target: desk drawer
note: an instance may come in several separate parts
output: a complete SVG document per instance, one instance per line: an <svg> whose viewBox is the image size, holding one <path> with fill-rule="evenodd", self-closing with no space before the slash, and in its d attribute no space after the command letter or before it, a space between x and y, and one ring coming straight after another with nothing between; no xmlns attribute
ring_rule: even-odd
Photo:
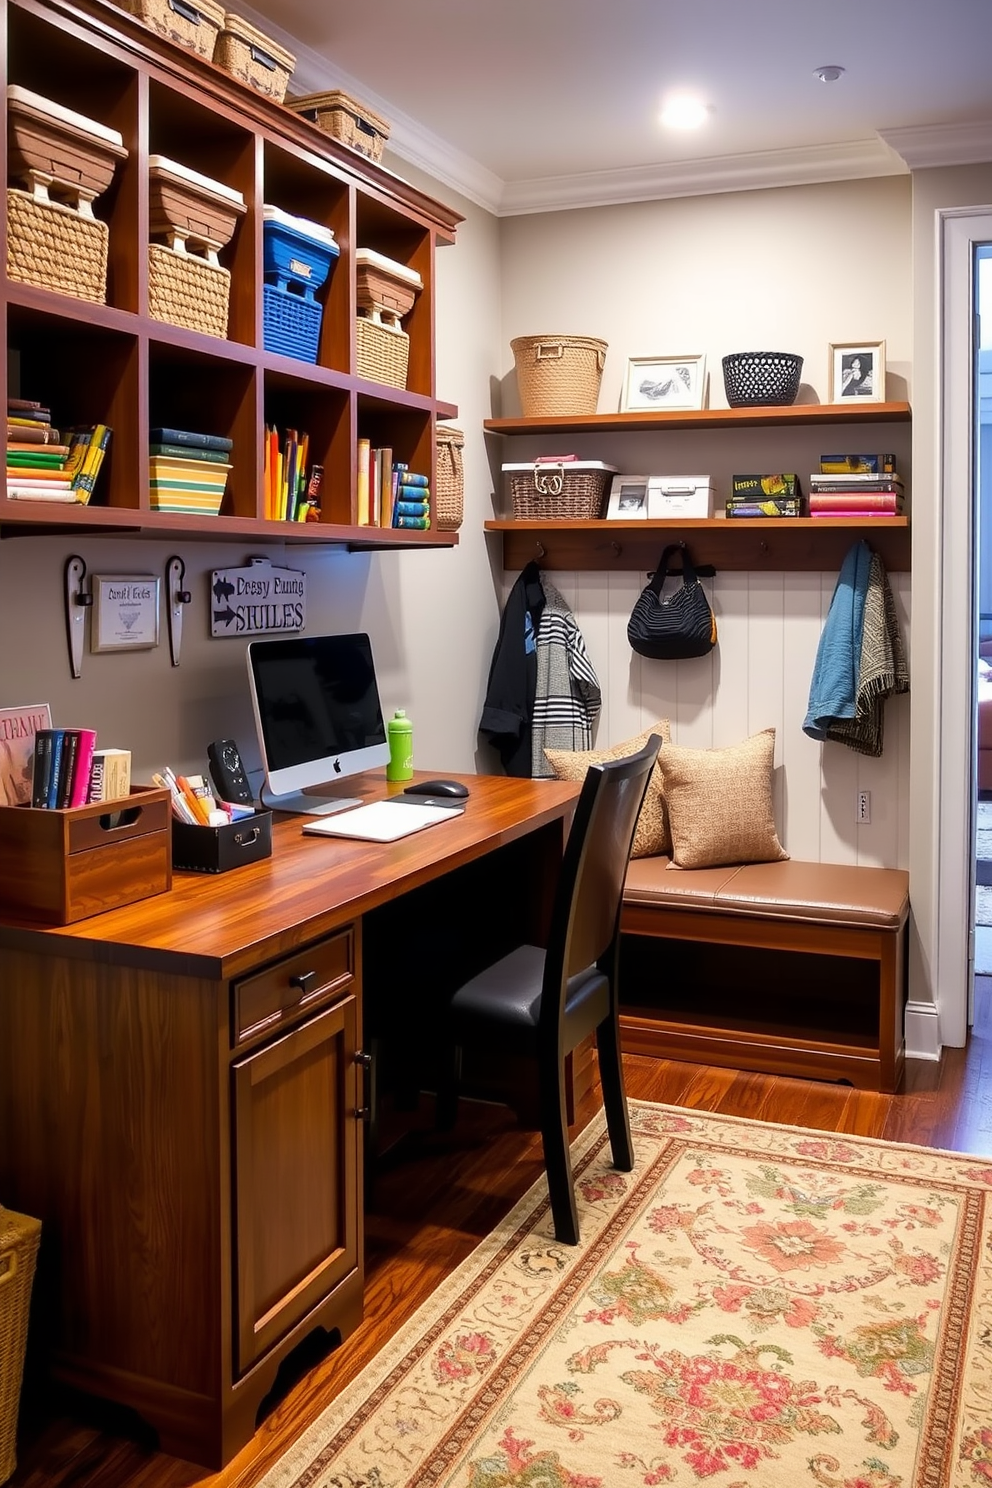
<svg viewBox="0 0 992 1488"><path fill-rule="evenodd" d="M235 983L233 988L232 1033L234 1047L240 1046L264 1032L268 1033L294 1017L302 1010L310 1010L339 996L353 981L355 970L355 938L353 928L348 929L282 960L258 974Z"/></svg>

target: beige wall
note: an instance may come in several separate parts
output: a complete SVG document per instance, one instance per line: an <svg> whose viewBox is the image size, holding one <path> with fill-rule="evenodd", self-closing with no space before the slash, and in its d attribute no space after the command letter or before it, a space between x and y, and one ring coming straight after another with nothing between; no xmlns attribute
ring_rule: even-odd
<svg viewBox="0 0 992 1488"><path fill-rule="evenodd" d="M566 332L599 336L610 344L598 408L617 410L628 355L706 353L710 406L726 406L720 358L731 350L784 349L804 356L802 402L828 401L828 343L886 339L889 398L908 398L912 349L911 190L908 176L882 180L744 193L505 219L501 225L502 331L500 394L505 415L519 411L509 340L516 335ZM776 807L780 833L793 857L904 867L908 861L909 699L887 704L885 755L872 761L836 744L818 745L801 733L816 650L836 578L836 570L819 573L721 573L708 585L719 622L720 645L712 657L673 665L633 657L626 642L625 622L645 576L634 573L569 573L551 576L576 611L605 694L597 742L615 743L660 716L669 717L676 741L698 747L730 744L765 726L776 728ZM815 468L825 440L843 448L896 449L902 470L910 471L910 435L906 426L880 424L851 432L747 431L573 438L568 448L631 473L709 474L720 492L734 471L797 470L801 476ZM909 574L890 576L908 641L910 600ZM872 792L872 825L855 826L854 795L865 788ZM546 440L513 441L512 459L550 452Z"/></svg>

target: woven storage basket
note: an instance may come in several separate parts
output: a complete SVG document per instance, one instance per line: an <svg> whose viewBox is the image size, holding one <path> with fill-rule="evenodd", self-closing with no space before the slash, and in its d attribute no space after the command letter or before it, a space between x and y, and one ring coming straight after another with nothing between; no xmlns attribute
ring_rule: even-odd
<svg viewBox="0 0 992 1488"><path fill-rule="evenodd" d="M438 425L436 429L436 439L435 526L442 530L457 530L463 521L464 509L464 472L462 452L465 437L461 430L449 425Z"/></svg>
<svg viewBox="0 0 992 1488"><path fill-rule="evenodd" d="M0 1207L0 1483L6 1483L16 1467L15 1439L27 1336L30 1298L42 1226L37 1220Z"/></svg>
<svg viewBox="0 0 992 1488"><path fill-rule="evenodd" d="M288 83L295 67L295 56L235 13L227 12L217 38L212 60L221 68L256 91L279 102L283 101Z"/></svg>
<svg viewBox="0 0 992 1488"><path fill-rule="evenodd" d="M792 405L798 394L803 358L797 355L777 352L732 353L722 359L725 390L728 402L731 407Z"/></svg>
<svg viewBox="0 0 992 1488"><path fill-rule="evenodd" d="M120 0L122 8L171 41L209 59L213 57L216 41L225 16L224 6L216 0L158 0Z"/></svg>
<svg viewBox="0 0 992 1488"><path fill-rule="evenodd" d="M400 329L385 325L366 317L358 316L356 323L357 342L356 363L358 377L405 390L409 356L409 336Z"/></svg>
<svg viewBox="0 0 992 1488"><path fill-rule="evenodd" d="M105 304L109 234L108 224L59 203L38 201L25 192L11 188L8 192L7 274L10 279L97 303Z"/></svg>
<svg viewBox="0 0 992 1488"><path fill-rule="evenodd" d="M221 338L227 337L227 330L230 284L230 272L221 266L212 264L201 258L152 243L149 247L149 315L155 319Z"/></svg>
<svg viewBox="0 0 992 1488"><path fill-rule="evenodd" d="M517 337L510 342L515 361L522 416L527 417L543 417L595 414L597 407L600 385L608 344L596 338L580 336L548 336Z"/></svg>
<svg viewBox="0 0 992 1488"><path fill-rule="evenodd" d="M600 517L615 468L598 462L577 462L573 465L548 462L510 468L510 486L514 517L520 519L557 520L575 520L596 519Z"/></svg>
<svg viewBox="0 0 992 1488"><path fill-rule="evenodd" d="M390 134L390 123L366 105L339 89L286 100L287 106L348 147L377 162L381 160L385 143Z"/></svg>

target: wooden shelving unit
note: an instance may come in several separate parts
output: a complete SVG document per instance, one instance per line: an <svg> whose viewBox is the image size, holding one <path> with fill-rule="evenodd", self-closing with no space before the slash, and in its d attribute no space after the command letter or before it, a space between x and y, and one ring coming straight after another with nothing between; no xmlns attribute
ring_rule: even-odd
<svg viewBox="0 0 992 1488"><path fill-rule="evenodd" d="M838 567L856 537L866 536L890 572L910 570L909 518L848 519L751 519L731 522L721 518L668 521L623 520L550 521L495 518L485 522L486 530L502 536L504 568L516 571L533 558L548 570L652 570L665 543L686 540L697 563L712 563L719 571L776 570L816 571ZM679 430L710 431L909 422L912 413L907 402L856 405L791 405L787 407L719 409L651 413L601 414L577 417L491 419L483 424L487 433L508 436L632 435ZM771 442L768 469L777 466Z"/></svg>
<svg viewBox="0 0 992 1488"><path fill-rule="evenodd" d="M0 535L84 530L335 544L350 548L451 547L459 540L453 532L407 532L356 526L357 440L364 436L433 478L435 421L456 416L457 408L436 398L433 268L437 246L452 242L461 216L296 116L103 0L6 0L6 79L120 132L128 152L111 187L94 204L95 215L109 224L107 304L94 304L3 277L0 286L7 326L8 366L15 369L6 392L47 402L57 426L107 422L114 432L91 505L80 508L0 499ZM248 208L219 261L232 274L226 339L163 323L148 314L149 197L147 159L162 154L241 192ZM316 364L266 351L263 336L263 202L331 227L341 253L321 292L322 326ZM406 389L369 382L357 372L355 250L371 248L418 271L424 286L403 326L411 339ZM200 429L233 438L232 468L220 516L179 516L151 511L148 486L148 430L160 426ZM308 430L311 460L325 466L320 523L269 522L262 514L263 433L267 423Z"/></svg>

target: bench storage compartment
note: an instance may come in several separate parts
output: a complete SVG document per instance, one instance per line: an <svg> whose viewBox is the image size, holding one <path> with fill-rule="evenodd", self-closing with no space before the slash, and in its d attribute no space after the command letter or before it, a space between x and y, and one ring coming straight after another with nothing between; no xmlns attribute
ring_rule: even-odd
<svg viewBox="0 0 992 1488"><path fill-rule="evenodd" d="M734 867L669 872L667 858L634 859L629 866L622 913L621 1020L623 1051L775 1073L846 1081L857 1087L892 1092L899 1087L904 1061L905 952L909 875L900 870L787 861Z"/></svg>

